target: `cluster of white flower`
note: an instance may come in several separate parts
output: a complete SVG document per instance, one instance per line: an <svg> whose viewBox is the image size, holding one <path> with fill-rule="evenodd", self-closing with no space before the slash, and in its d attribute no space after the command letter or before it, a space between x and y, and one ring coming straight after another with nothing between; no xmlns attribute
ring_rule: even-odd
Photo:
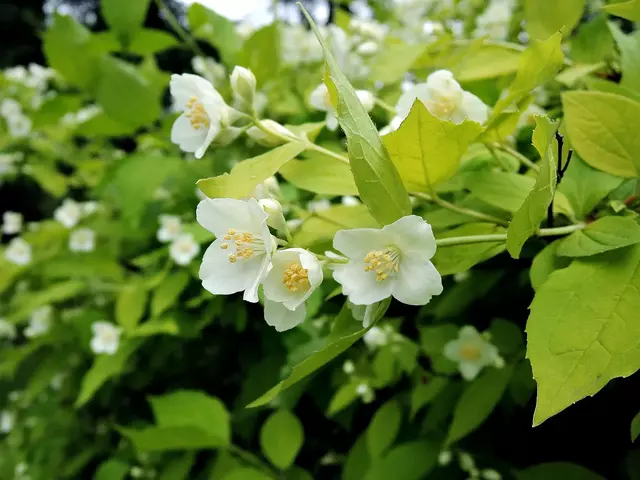
<svg viewBox="0 0 640 480"><path fill-rule="evenodd" d="M93 201L84 202L80 203L70 198L66 198L62 203L54 212L54 219L69 229L74 228L81 220L93 214L99 207L97 203ZM69 249L74 252L92 252L95 248L95 232L88 228L79 228L72 231L69 237Z"/></svg>
<svg viewBox="0 0 640 480"><path fill-rule="evenodd" d="M311 93L309 97L309 105L317 110L327 112L326 119L326 125L329 130L336 130L338 127L337 113L332 103L328 89L324 83L320 83ZM371 92L364 90L357 90L356 94L358 98L367 112L370 112L373 108L375 104L375 97Z"/></svg>
<svg viewBox="0 0 640 480"><path fill-rule="evenodd" d="M13 235L21 232L23 225L23 218L22 214L15 212L9 211L3 212L2 223L2 233L9 235Z"/></svg>
<svg viewBox="0 0 640 480"><path fill-rule="evenodd" d="M499 354L498 348L490 342L488 333L480 334L472 325L467 325L460 329L457 339L452 340L445 345L443 353L449 359L457 363L459 371L465 380L471 380L475 379L482 369L488 366L493 366L497 368L502 368L505 364L504 360Z"/></svg>
<svg viewBox="0 0 640 480"><path fill-rule="evenodd" d="M9 242L5 250L4 255L7 261L19 266L24 266L30 263L32 258L32 250L30 244L20 237L16 237Z"/></svg>
<svg viewBox="0 0 640 480"><path fill-rule="evenodd" d="M15 424L16 416L14 412L6 410L0 412L0 433L5 434L9 433L13 428Z"/></svg>
<svg viewBox="0 0 640 480"><path fill-rule="evenodd" d="M26 136L31 132L32 124L31 120L23 113L22 107L19 102L11 98L5 98L0 105L0 114L6 122L10 136L16 138L21 138Z"/></svg>
<svg viewBox="0 0 640 480"><path fill-rule="evenodd" d="M91 350L96 354L101 354L112 355L116 353L119 347L121 332L122 334L122 329L108 322L99 321L93 323L91 329L92 327L93 336L90 343Z"/></svg>
<svg viewBox="0 0 640 480"><path fill-rule="evenodd" d="M47 88L49 80L55 76L55 70L33 63L30 63L26 68L23 66L16 66L4 70L4 76L10 81L22 84L28 87L39 91L43 91Z"/></svg>
<svg viewBox="0 0 640 480"><path fill-rule="evenodd" d="M170 215L160 215L159 219L160 227L157 232L157 239L161 242L166 243L170 242L169 251L171 258L179 265L188 265L200 252L200 247L191 234L182 232L182 222L178 216Z"/></svg>
<svg viewBox="0 0 640 480"><path fill-rule="evenodd" d="M503 40L507 38L509 34L514 7L513 0L491 0L488 6L484 12L476 18L476 29L474 33L477 37L487 36L492 39L499 40Z"/></svg>
<svg viewBox="0 0 640 480"><path fill-rule="evenodd" d="M60 121L63 125L72 126L78 125L88 121L95 117L103 112L103 108L98 105L90 105L75 112L69 112L61 117Z"/></svg>
<svg viewBox="0 0 640 480"><path fill-rule="evenodd" d="M22 153L0 153L0 184L3 177L6 176L15 174L18 170L16 165L23 157Z"/></svg>

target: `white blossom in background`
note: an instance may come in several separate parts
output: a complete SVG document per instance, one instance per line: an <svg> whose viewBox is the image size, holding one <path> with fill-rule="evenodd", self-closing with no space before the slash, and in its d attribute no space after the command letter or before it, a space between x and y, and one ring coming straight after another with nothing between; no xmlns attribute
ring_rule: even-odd
<svg viewBox="0 0 640 480"><path fill-rule="evenodd" d="M50 388L55 391L59 391L62 387L65 379L66 379L67 375L64 373L56 373L51 379L49 383Z"/></svg>
<svg viewBox="0 0 640 480"><path fill-rule="evenodd" d="M178 235L172 242L169 248L170 257L179 265L184 266L188 265L200 252L200 246L195 240L192 234L187 233Z"/></svg>
<svg viewBox="0 0 640 480"><path fill-rule="evenodd" d="M76 112L69 112L60 118L60 124L71 126L81 124L90 120L103 112L102 106L94 105L90 105L86 107L81 109Z"/></svg>
<svg viewBox="0 0 640 480"><path fill-rule="evenodd" d="M2 231L4 234L11 235L15 234L20 233L23 227L23 217L20 213L9 211L3 213Z"/></svg>
<svg viewBox="0 0 640 480"><path fill-rule="evenodd" d="M221 132L223 128L223 123L228 123L229 109L222 97L210 82L199 76L188 74L172 74L170 84L170 89L175 105L183 112L174 123L171 132L171 141L179 146L185 152L194 153L196 158L201 158L209 146Z"/></svg>
<svg viewBox="0 0 640 480"><path fill-rule="evenodd" d="M348 195L341 197L341 201L342 205L351 207L360 205L361 203L359 199L357 197L349 195Z"/></svg>
<svg viewBox="0 0 640 480"><path fill-rule="evenodd" d="M81 207L82 215L83 217L87 217L95 213L100 207L99 203L95 201L88 201L81 203Z"/></svg>
<svg viewBox="0 0 640 480"><path fill-rule="evenodd" d="M322 83L315 88L311 93L309 97L309 105L317 110L327 112L326 121L327 128L330 130L336 130L338 126L338 121L335 109L332 104L328 89L324 83ZM364 90L357 90L356 93L360 101L367 112L371 111L375 104L375 98L371 92Z"/></svg>
<svg viewBox="0 0 640 480"><path fill-rule="evenodd" d="M191 62L192 68L196 73L210 82L215 86L225 79L226 75L226 71L224 66L217 62L212 58L208 57L204 58L199 56L194 56Z"/></svg>
<svg viewBox="0 0 640 480"><path fill-rule="evenodd" d="M464 90L454 78L453 74L446 70L439 70L429 75L425 83L417 84L402 95L398 101L396 107L397 117L403 120L407 117L416 99L420 100L426 107L430 113L441 120L450 121L456 124L460 124L466 119L482 124L488 120L489 109L478 97Z"/></svg>
<svg viewBox="0 0 640 480"><path fill-rule="evenodd" d="M14 99L10 98L5 98L0 105L0 115L4 117L8 121L13 118L22 114L22 107L20 103Z"/></svg>
<svg viewBox="0 0 640 480"><path fill-rule="evenodd" d="M0 413L0 433L6 434L10 432L13 428L15 424L15 417L16 417L15 413L5 410Z"/></svg>
<svg viewBox="0 0 640 480"><path fill-rule="evenodd" d="M6 339L13 340L16 336L17 332L14 324L0 317L0 339Z"/></svg>
<svg viewBox="0 0 640 480"><path fill-rule="evenodd" d="M504 361L500 355L496 346L491 343L472 326L468 325L460 328L457 338L448 342L445 346L443 352L447 358L457 363L460 373L465 380L472 380L477 377L481 370L488 366L493 366L497 368L504 366Z"/></svg>
<svg viewBox="0 0 640 480"><path fill-rule="evenodd" d="M10 136L16 138L22 138L27 136L31 132L32 124L31 120L23 114L21 114L10 118L12 119L7 119L7 123L9 131Z"/></svg>
<svg viewBox="0 0 640 480"><path fill-rule="evenodd" d="M27 77L27 71L25 67L21 65L11 67L4 70L4 74L6 78L12 81L20 83L24 82Z"/></svg>
<svg viewBox="0 0 640 480"><path fill-rule="evenodd" d="M31 246L26 241L18 237L11 240L5 250L5 258L10 262L17 265L24 266L31 262L32 256Z"/></svg>
<svg viewBox="0 0 640 480"><path fill-rule="evenodd" d="M283 196L277 179L274 175L266 179L254 189L249 198L254 198L258 200L268 198L272 198L279 199Z"/></svg>
<svg viewBox="0 0 640 480"><path fill-rule="evenodd" d="M268 147L274 147L282 144L286 142L286 139L281 138L282 136L287 137L296 137L293 133L285 127L272 120L266 119L260 121L270 132L274 132L274 134L270 134L255 126L250 127L247 131L247 135L258 143Z"/></svg>
<svg viewBox="0 0 640 480"><path fill-rule="evenodd" d="M375 398L375 394L373 390L369 385L365 383L360 383L356 388L356 393L361 399L365 403L372 403Z"/></svg>
<svg viewBox="0 0 640 480"><path fill-rule="evenodd" d="M355 371L356 370L354 362L350 360L346 360L343 365L343 369L344 373L348 375L352 375Z"/></svg>
<svg viewBox="0 0 640 480"><path fill-rule="evenodd" d="M157 232L157 239L161 242L165 243L170 242L176 239L182 230L182 223L179 216L171 215L167 215L163 214L158 217L160 227Z"/></svg>
<svg viewBox="0 0 640 480"><path fill-rule="evenodd" d="M368 331L364 334L363 339L364 342L372 351L388 344L390 340L387 332L381 328L374 326Z"/></svg>
<svg viewBox="0 0 640 480"><path fill-rule="evenodd" d="M82 208L80 204L71 198L66 198L63 202L54 212L54 219L69 229L75 227L79 221L82 215Z"/></svg>
<svg viewBox="0 0 640 480"><path fill-rule="evenodd" d="M92 324L93 337L90 343L91 350L96 354L103 354L112 355L117 352L119 345L122 329L108 322L99 321Z"/></svg>
<svg viewBox="0 0 640 480"><path fill-rule="evenodd" d="M305 302L313 292L322 282L323 278L322 267L316 256L310 252L299 248L292 248L278 251L271 258L272 266L263 281L265 301L265 321L279 332L291 329L303 322L306 316L306 309Z"/></svg>
<svg viewBox="0 0 640 480"><path fill-rule="evenodd" d="M493 469L483 469L480 473L481 478L485 480L502 480L502 475L497 471Z"/></svg>
<svg viewBox="0 0 640 480"><path fill-rule="evenodd" d="M339 231L334 238L333 247L349 259L348 263L334 265L333 270L334 279L342 285L343 293L355 305L369 305L391 296L403 303L411 305L426 305L434 295L439 295L443 290L441 276L430 260L436 252L436 245L431 226L421 217L410 215L380 229L365 228Z"/></svg>
<svg viewBox="0 0 640 480"><path fill-rule="evenodd" d="M88 228L78 228L71 233L69 239L69 249L74 252L92 252L95 248L95 232Z"/></svg>
<svg viewBox="0 0 640 480"><path fill-rule="evenodd" d="M50 305L45 305L36 309L32 312L28 326L24 329L24 335L28 338L32 338L43 335L48 332L50 328L53 309Z"/></svg>
<svg viewBox="0 0 640 480"><path fill-rule="evenodd" d="M483 13L476 18L476 29L474 33L476 37L486 36L495 40L504 40L508 37L514 5L512 0L491 0L488 6Z"/></svg>
<svg viewBox="0 0 640 480"><path fill-rule="evenodd" d="M331 202L327 199L319 199L315 200L307 202L307 210L310 212L319 212L327 210L331 207Z"/></svg>
<svg viewBox="0 0 640 480"><path fill-rule="evenodd" d="M22 153L8 153L6 154L0 153L0 178L5 175L13 174L17 171L15 164L22 159Z"/></svg>
<svg viewBox="0 0 640 480"><path fill-rule="evenodd" d="M197 208L196 215L198 223L216 236L216 240L208 247L203 257L199 274L203 287L214 295L226 295L244 291L244 300L252 303L258 302L258 287L268 271L272 255L276 248L276 243L267 225L268 216L253 197L247 201L223 198L201 200Z"/></svg>
<svg viewBox="0 0 640 480"><path fill-rule="evenodd" d="M317 63L323 61L323 54L322 47L313 33L299 25L285 25L281 32L282 54L282 59L284 63L291 66L296 66Z"/></svg>

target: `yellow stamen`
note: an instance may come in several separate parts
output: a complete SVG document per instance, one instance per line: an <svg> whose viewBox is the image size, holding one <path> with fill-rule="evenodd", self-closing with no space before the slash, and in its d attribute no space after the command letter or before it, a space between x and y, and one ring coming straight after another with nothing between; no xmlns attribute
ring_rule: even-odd
<svg viewBox="0 0 640 480"><path fill-rule="evenodd" d="M203 104L198 101L197 97L193 96L189 99L186 105L188 111L186 115L187 119L188 117L193 128L197 130L202 127L209 128L210 124L210 120L208 114L207 114Z"/></svg>
<svg viewBox="0 0 640 480"><path fill-rule="evenodd" d="M300 289L308 289L310 286L308 278L308 270L302 268L301 264L296 262L292 262L285 269L282 282L290 292L294 292Z"/></svg>
<svg viewBox="0 0 640 480"><path fill-rule="evenodd" d="M382 250L368 252L364 258L365 265L364 268L365 272L375 272L377 281L383 281L389 278L389 276L399 271L399 250L394 246L390 246Z"/></svg>

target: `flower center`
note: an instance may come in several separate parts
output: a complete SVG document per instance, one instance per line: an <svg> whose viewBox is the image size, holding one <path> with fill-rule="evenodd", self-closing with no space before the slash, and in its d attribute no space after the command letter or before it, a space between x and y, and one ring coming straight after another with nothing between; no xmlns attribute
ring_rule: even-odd
<svg viewBox="0 0 640 480"><path fill-rule="evenodd" d="M234 229L229 229L223 239L230 242L224 242L220 245L221 249L226 250L232 245L235 246L235 252L229 254L228 256L229 262L234 263L239 259L248 259L257 254L261 254L265 252L265 249L263 240L260 236L245 232L238 232Z"/></svg>
<svg viewBox="0 0 640 480"><path fill-rule="evenodd" d="M459 354L462 359L466 361L476 361L480 358L481 354L480 348L476 345L470 344L463 344L460 349Z"/></svg>
<svg viewBox="0 0 640 480"><path fill-rule="evenodd" d="M284 271L282 282L290 292L295 292L301 289L308 289L310 285L308 278L308 270L303 268L299 262L291 262Z"/></svg>
<svg viewBox="0 0 640 480"><path fill-rule="evenodd" d="M192 96L187 103L185 107L189 110L186 115L190 120L192 127L197 130L201 127L209 128L210 124L210 120L208 116L202 103L198 101L197 97Z"/></svg>
<svg viewBox="0 0 640 480"><path fill-rule="evenodd" d="M456 104L455 100L451 97L446 95L440 95L429 101L428 105L430 112L434 115L438 117L448 117L454 112L456 108Z"/></svg>
<svg viewBox="0 0 640 480"><path fill-rule="evenodd" d="M399 261L400 257L398 248L393 245L382 250L371 250L364 258L365 265L364 269L368 272L375 272L377 281L384 281L390 276L399 271Z"/></svg>

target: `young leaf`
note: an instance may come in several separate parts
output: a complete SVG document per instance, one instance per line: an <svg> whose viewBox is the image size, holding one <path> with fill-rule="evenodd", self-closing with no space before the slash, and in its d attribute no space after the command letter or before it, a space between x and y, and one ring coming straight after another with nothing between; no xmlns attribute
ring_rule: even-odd
<svg viewBox="0 0 640 480"><path fill-rule="evenodd" d="M510 380L513 370L510 365L500 369L494 368L489 368L466 388L455 408L453 420L446 439L446 444L449 445L463 438L480 426L492 412L502 397Z"/></svg>
<svg viewBox="0 0 640 480"><path fill-rule="evenodd" d="M482 131L481 125L471 121L465 121L459 125L446 121L440 120L432 115L421 101L416 99L408 116L397 130L383 137L383 142L407 189L411 191L433 192L435 186L451 178L456 172L459 166L461 158L470 144Z"/></svg>
<svg viewBox="0 0 640 480"><path fill-rule="evenodd" d="M327 412L327 416L329 417L333 416L346 408L355 401L359 397L357 393L357 383L353 382L344 385L336 391L331 400Z"/></svg>
<svg viewBox="0 0 640 480"><path fill-rule="evenodd" d="M623 177L637 177L640 164L640 136L636 134L640 126L640 103L621 96L609 93L577 91L564 93L562 97L567 131L573 146L584 161L593 167L611 174Z"/></svg>
<svg viewBox="0 0 640 480"><path fill-rule="evenodd" d="M321 153L311 152L305 154L305 160L291 160L280 168L279 173L290 183L301 189L324 195L357 195L358 193L349 165Z"/></svg>
<svg viewBox="0 0 640 480"><path fill-rule="evenodd" d="M640 242L640 226L633 218L627 217L623 217L608 216L599 219L592 223L587 225L585 229L574 232L560 241L556 252L558 256L575 257L580 257L594 255L611 250L628 246Z"/></svg>
<svg viewBox="0 0 640 480"><path fill-rule="evenodd" d="M124 287L118 295L116 302L116 309L115 313L117 323L122 326L125 330L130 331L135 328L144 315L146 308L148 293L146 287L141 283L134 283Z"/></svg>
<svg viewBox="0 0 640 480"><path fill-rule="evenodd" d="M533 288L537 291L542 284L547 281L550 274L557 270L568 267L571 262L571 259L566 257L559 257L557 254L557 249L561 241L556 241L547 245L547 246L534 257L530 270L530 280Z"/></svg>
<svg viewBox="0 0 640 480"><path fill-rule="evenodd" d="M139 30L145 20L150 0L138 0L134 1L128 0L102 0L100 4L102 16L109 27L114 30L123 45L127 45Z"/></svg>
<svg viewBox="0 0 640 480"><path fill-rule="evenodd" d="M264 423L260 432L260 443L262 451L272 464L281 470L289 468L293 463L303 444L304 438L304 433L302 425L296 416L287 410L278 410L271 415Z"/></svg>
<svg viewBox="0 0 640 480"><path fill-rule="evenodd" d="M619 249L596 256L577 259L568 267L553 273L539 289L533 301L527 327L527 356L530 360L538 387L538 395L534 421L536 426L581 399L596 393L612 378L631 376L640 366L640 350L636 349L640 338L640 326L636 321L637 311L640 306L640 245Z"/></svg>
<svg viewBox="0 0 640 480"><path fill-rule="evenodd" d="M134 445L139 453L179 450L215 449L221 447L220 439L211 435L204 430L194 426L175 426L173 427L149 427L141 429L137 429L120 427L118 431L129 439Z"/></svg>
<svg viewBox="0 0 640 480"><path fill-rule="evenodd" d="M640 21L640 0L628 0L630 1L623 2L602 6L601 9L613 15L615 15L627 19L631 21L636 22Z"/></svg>
<svg viewBox="0 0 640 480"><path fill-rule="evenodd" d="M355 182L361 197L375 219L382 224L389 224L402 217L411 213L411 205L402 181L379 136L376 128L362 105L349 81L341 71L334 57L309 14L303 10L323 48L327 67L325 82L337 106L337 113L339 122L346 135L350 162Z"/></svg>
<svg viewBox="0 0 640 480"><path fill-rule="evenodd" d="M563 0L561 3L554 0L525 0L525 20L527 32L534 38L539 39L544 39L562 29L565 36L569 36L573 29L579 21L585 6L586 0Z"/></svg>
<svg viewBox="0 0 640 480"><path fill-rule="evenodd" d="M378 458L393 444L399 432L402 420L402 411L399 403L395 400L391 400L381 406L372 419L366 433L366 440L369 453L372 458Z"/></svg>
<svg viewBox="0 0 640 480"><path fill-rule="evenodd" d="M159 315L172 306L177 300L188 284L190 277L188 273L184 271L180 271L166 277L164 281L154 290L151 302L151 315L155 317Z"/></svg>
<svg viewBox="0 0 640 480"><path fill-rule="evenodd" d="M508 228L506 245L507 249L513 258L518 258L525 242L539 227L541 221L546 217L548 208L552 201L556 187L557 162L554 147L554 134L558 126L546 117L539 116L535 118L537 125L533 135L533 143L541 157L541 167L534 187L520 208L515 214Z"/></svg>
<svg viewBox="0 0 640 480"><path fill-rule="evenodd" d="M247 196L261 183L269 177L274 175L283 165L305 150L304 143L293 141L253 158L239 162L232 168L231 172L214 177L198 180L197 185L204 194L211 198L242 198Z"/></svg>
<svg viewBox="0 0 640 480"><path fill-rule="evenodd" d="M515 213L523 204L528 194L534 186L535 180L531 177L507 172L487 170L480 170L482 171L471 172L464 176L464 185L474 196L490 205Z"/></svg>

